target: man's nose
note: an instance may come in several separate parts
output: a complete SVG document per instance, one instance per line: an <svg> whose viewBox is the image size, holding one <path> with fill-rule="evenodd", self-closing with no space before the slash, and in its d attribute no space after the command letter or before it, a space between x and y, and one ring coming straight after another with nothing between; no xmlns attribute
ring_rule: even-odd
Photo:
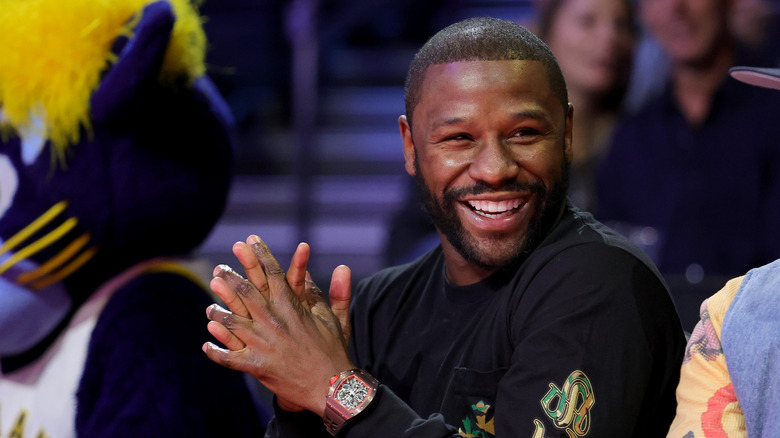
<svg viewBox="0 0 780 438"><path fill-rule="evenodd" d="M469 168L469 174L472 179L482 182L490 186L497 187L506 183L507 181L516 179L520 170L520 166L513 155L509 146L505 144L499 139L489 139L479 144Z"/></svg>

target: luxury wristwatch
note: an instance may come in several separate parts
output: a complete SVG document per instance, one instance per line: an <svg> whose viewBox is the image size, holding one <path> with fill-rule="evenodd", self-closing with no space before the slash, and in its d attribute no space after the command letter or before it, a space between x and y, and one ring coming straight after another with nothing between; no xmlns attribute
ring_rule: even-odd
<svg viewBox="0 0 780 438"><path fill-rule="evenodd" d="M327 431L333 436L342 427L344 423L366 409L375 396L379 382L364 370L358 369L351 369L334 376L330 381L330 387L326 402L325 413L323 418Z"/></svg>

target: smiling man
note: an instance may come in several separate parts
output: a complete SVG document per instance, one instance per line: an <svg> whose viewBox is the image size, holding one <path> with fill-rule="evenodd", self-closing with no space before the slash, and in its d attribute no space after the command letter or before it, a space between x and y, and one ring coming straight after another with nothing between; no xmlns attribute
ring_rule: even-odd
<svg viewBox="0 0 780 438"><path fill-rule="evenodd" d="M447 276L454 284L471 284L484 278L497 269L515 264L530 253L558 219L563 209L568 178L568 164L571 159L571 110L563 97L557 96L549 86L538 87L548 82L542 62L527 60L497 60L493 61L463 61L429 66L422 84L410 77L409 94L420 94L419 101L406 111L415 114L413 130L409 117L402 116L399 121L404 147L407 171L414 176L426 207L440 233L447 263Z"/></svg>
<svg viewBox="0 0 780 438"><path fill-rule="evenodd" d="M426 206L441 237L441 245L411 263L384 270L358 284L347 319L345 308L350 301L349 269L337 267L330 286L330 305L303 281L309 247L299 246L287 277L256 235L233 247L247 273L246 280L225 266L216 268L212 288L228 305L230 312L216 305L208 308L209 329L227 348L207 343L203 348L213 361L252 374L276 394L275 417L268 429L268 436L311 437L334 435L342 437L614 437L664 436L675 412L675 390L685 342L672 302L657 270L637 248L566 201L573 114L561 73L550 50L525 28L504 20L479 18L456 23L431 38L412 60L406 86L406 115L399 118L407 171L417 182Z"/></svg>

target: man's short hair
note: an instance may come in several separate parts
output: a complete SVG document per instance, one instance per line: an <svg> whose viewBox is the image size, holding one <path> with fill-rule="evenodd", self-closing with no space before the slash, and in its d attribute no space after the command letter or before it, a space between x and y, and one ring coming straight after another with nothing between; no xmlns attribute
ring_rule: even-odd
<svg viewBox="0 0 780 438"><path fill-rule="evenodd" d="M525 60L542 62L552 92L560 101L566 113L569 100L563 75L552 52L541 39L519 24L501 19L480 17L467 19L446 27L429 39L417 53L411 62L406 81L405 92L406 115L411 127L412 115L415 107L419 102L422 85L427 70L431 65L465 61Z"/></svg>

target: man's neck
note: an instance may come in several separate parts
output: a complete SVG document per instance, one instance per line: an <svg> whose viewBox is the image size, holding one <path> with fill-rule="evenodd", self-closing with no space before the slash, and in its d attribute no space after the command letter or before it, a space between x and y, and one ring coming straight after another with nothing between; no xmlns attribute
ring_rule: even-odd
<svg viewBox="0 0 780 438"><path fill-rule="evenodd" d="M445 261L445 271L448 281L452 284L458 286L465 286L477 283L487 278L502 268L490 268L479 265L465 258L449 241L443 233L439 232ZM559 224L568 207L568 203L564 202L561 206L554 220L545 236L549 235Z"/></svg>
<svg viewBox="0 0 780 438"><path fill-rule="evenodd" d="M459 251L448 242L445 236L441 236L442 242L442 247L445 259L445 271L447 278L451 284L458 286L465 286L473 284L483 280L498 270L497 269L481 267L466 259L461 255Z"/></svg>
<svg viewBox="0 0 780 438"><path fill-rule="evenodd" d="M728 77L728 69L733 65L735 53L734 44L728 44L711 57L708 61L694 64L678 63L673 63L671 72L672 78L673 96L688 123L693 126L698 126L704 123L711 109L714 96L720 86Z"/></svg>

